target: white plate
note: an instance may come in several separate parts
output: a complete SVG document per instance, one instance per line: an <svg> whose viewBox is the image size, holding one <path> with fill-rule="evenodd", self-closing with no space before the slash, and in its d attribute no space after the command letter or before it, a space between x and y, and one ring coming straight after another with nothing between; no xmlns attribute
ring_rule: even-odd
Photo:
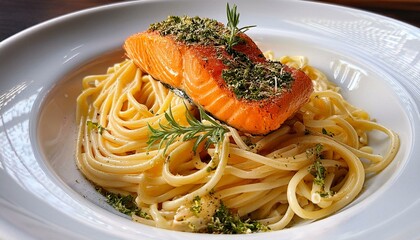
<svg viewBox="0 0 420 240"><path fill-rule="evenodd" d="M225 22L225 1L166 0L162 1L144 1L111 5L79 12L54 19L26 30L0 43L0 237L8 239L24 239L29 238L54 239L201 239L204 235L169 231L146 226L133 222L109 210L103 200L81 176L74 164L75 116L75 99L80 90L80 80L83 75L102 72L111 62L121 60L121 45L127 36L146 29L150 23L164 19L169 15L196 15L214 18ZM311 64L323 70L329 77L343 88L343 94L354 104L366 109L380 122L398 132L401 138L401 149L393 162L387 169L368 181L361 195L349 206L328 218L276 232L235 236L207 235L205 239L296 239L300 238L325 239L407 239L420 238L420 152L419 148L420 128L420 29L392 19L352 9L308 2L264 0L258 1L236 1L241 17L240 26L257 24L249 33L264 50L273 49L278 57L285 54L308 56ZM372 142L380 148L380 141Z"/></svg>

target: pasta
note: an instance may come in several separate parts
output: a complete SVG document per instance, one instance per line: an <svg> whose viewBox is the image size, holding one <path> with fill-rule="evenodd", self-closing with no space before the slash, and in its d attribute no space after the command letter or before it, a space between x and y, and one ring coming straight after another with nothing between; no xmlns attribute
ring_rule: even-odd
<svg viewBox="0 0 420 240"><path fill-rule="evenodd" d="M150 128L158 129L169 124L165 114L169 111L178 124L188 127L187 112L195 113L195 107L140 70L129 59L114 65L103 75L88 76L82 80L83 90L77 100L77 117L79 125L77 144L77 165L87 179L111 193L134 196L136 205L145 215L132 214L133 220L153 226L181 231L206 232L210 222L214 220L214 214L221 205L232 210L241 218L249 218L262 224L274 231L289 227L301 219L318 219L331 215L354 200L362 189L366 176L380 172L392 161L399 148L399 139L396 133L372 120L367 112L348 103L339 92L339 88L329 81L323 73L307 64L307 58L287 56L280 58L281 62L302 70L312 79L315 90L307 104L277 130L265 136L252 136L243 134L228 126L223 140L206 148L203 143L193 152L194 140L183 141L181 136L164 147L159 142L149 143ZM384 133L388 139L388 151L380 155L375 153L368 141L368 133L375 130ZM266 52L267 59L274 59L272 52ZM204 119L202 124L209 124Z"/></svg>

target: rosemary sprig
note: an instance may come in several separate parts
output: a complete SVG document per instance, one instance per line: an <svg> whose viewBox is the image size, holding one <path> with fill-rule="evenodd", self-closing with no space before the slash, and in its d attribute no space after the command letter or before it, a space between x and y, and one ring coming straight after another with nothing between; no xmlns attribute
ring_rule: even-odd
<svg viewBox="0 0 420 240"><path fill-rule="evenodd" d="M176 122L172 113L171 108L165 112L165 117L169 125L163 125L159 123L160 129L155 129L149 125L148 126L151 134L148 140L149 147L156 142L159 141L159 150L165 145L163 156L166 153L168 146L172 144L176 139L183 135L182 141L187 141L195 139L195 142L193 148L193 152L195 153L200 143L204 141L206 150L211 144L215 144L223 140L224 135L228 130L228 129L207 115L203 109L199 106L200 121L195 118L187 109L186 114L186 119L190 126L183 126ZM202 120L207 120L210 124L204 124Z"/></svg>
<svg viewBox="0 0 420 240"><path fill-rule="evenodd" d="M228 30L229 28L230 34L227 40L227 47L229 51L234 45L235 45L239 43L241 39L238 35L239 31L240 32L244 33L245 32L251 28L257 26L255 25L245 26L241 28L238 28L240 14L238 13L237 12L237 5L236 7L235 3L231 9L228 2L227 5L227 9L226 7L227 15L227 21L228 19L227 26Z"/></svg>

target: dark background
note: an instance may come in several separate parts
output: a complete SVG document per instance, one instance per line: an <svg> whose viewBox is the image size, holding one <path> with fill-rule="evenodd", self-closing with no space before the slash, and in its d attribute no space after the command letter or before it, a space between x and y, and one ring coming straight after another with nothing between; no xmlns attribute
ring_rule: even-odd
<svg viewBox="0 0 420 240"><path fill-rule="evenodd" d="M1 41L25 29L34 25L58 16L84 9L106 4L121 2L116 0L0 0L0 41ZM367 0L323 0L317 2L323 2L356 8L385 15L397 19L415 26L420 27L420 0L379 0L375 1Z"/></svg>

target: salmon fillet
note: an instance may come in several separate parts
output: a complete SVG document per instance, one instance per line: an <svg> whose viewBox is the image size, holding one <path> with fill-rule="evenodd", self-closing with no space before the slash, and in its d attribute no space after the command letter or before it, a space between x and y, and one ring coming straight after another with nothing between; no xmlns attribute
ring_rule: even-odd
<svg viewBox="0 0 420 240"><path fill-rule="evenodd" d="M238 34L238 43L232 47L226 46L225 37L229 32L223 24L211 19L194 17L170 17L166 20L153 25L146 31L132 35L125 40L124 47L127 56L141 69L156 79L174 88L183 92L196 104L202 107L214 117L242 132L257 135L263 135L279 128L282 123L299 109L308 99L313 90L312 82L302 71L283 65L279 62L267 60L252 39L242 32Z"/></svg>

